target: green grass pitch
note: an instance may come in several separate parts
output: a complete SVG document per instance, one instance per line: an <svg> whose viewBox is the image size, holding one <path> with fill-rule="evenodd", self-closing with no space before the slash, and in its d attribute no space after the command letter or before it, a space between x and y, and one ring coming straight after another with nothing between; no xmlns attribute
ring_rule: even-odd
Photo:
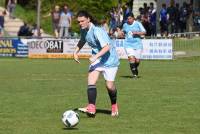
<svg viewBox="0 0 200 134"><path fill-rule="evenodd" d="M66 129L61 121L61 116L64 111L75 108L85 106L87 102L86 90L87 86L87 80L88 60L81 60L81 64L76 64L73 60L55 59L34 59L0 58L0 134L200 134L200 57L192 57L181 59L160 61L152 60L154 61L143 60L140 67L140 78L136 80L129 78L130 73L128 64L126 60L122 60L119 69L116 79L116 84L118 91L118 99L120 114L119 118L112 118L107 112L110 108L110 102L102 76L97 85L98 90L97 105L98 112L95 118L88 118L84 113L79 113L80 117L80 123L73 129Z"/></svg>

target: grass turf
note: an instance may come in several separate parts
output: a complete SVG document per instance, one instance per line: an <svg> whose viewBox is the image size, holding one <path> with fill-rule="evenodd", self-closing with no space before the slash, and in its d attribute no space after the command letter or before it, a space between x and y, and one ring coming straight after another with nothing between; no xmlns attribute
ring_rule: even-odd
<svg viewBox="0 0 200 134"><path fill-rule="evenodd" d="M200 85L199 86L200 78L200 57L185 58L167 61L151 61L143 60L140 69L140 74L141 78L135 80L130 78L130 73L128 64L126 60L121 60L119 71L117 75L116 82L118 90L118 101L121 115L117 118L112 118L108 113L110 109L110 103L102 76L97 84L98 90L97 104L98 112L94 119L89 118L84 114L80 112L80 123L73 129L66 129L61 121L61 115L66 110L72 109L83 106L87 103L87 97L86 95L88 60L81 60L80 66L71 60L41 59L28 59L6 58L0 58L0 134L63 134L67 133L82 134L86 133L89 134L152 134L200 134Z"/></svg>

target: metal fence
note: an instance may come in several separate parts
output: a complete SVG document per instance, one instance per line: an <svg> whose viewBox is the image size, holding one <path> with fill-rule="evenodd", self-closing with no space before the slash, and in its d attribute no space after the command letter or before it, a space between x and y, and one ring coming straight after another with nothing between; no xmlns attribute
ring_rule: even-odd
<svg viewBox="0 0 200 134"><path fill-rule="evenodd" d="M173 41L173 46L174 58L186 57L199 56L200 56L200 32L189 32L185 33L177 33L172 35Z"/></svg>

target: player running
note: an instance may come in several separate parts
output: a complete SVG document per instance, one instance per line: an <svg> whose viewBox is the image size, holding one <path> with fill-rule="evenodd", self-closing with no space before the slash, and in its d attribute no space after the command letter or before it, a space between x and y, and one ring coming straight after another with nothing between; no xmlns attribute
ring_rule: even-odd
<svg viewBox="0 0 200 134"><path fill-rule="evenodd" d="M137 78L138 76L138 67L140 63L140 59L142 50L143 48L141 40L141 35L145 35L146 33L146 31L142 24L138 21L135 20L134 17L133 13L129 13L128 16L127 21L128 22L124 23L122 30L123 31L122 36L125 36L124 45L125 50L127 54L129 63L130 64L130 68L133 75L133 78Z"/></svg>
<svg viewBox="0 0 200 134"><path fill-rule="evenodd" d="M117 94L117 90L114 83L115 77L118 69L119 63L119 61L117 53L107 33L103 28L96 25L95 26L95 22L92 17L88 12L84 11L79 11L77 15L77 19L81 29L81 37L74 52L74 60L80 63L78 57L78 53L87 41L88 45L92 48L92 55L89 59L90 63L88 74L88 90L87 88L88 103L87 107L83 108L79 108L79 110L87 113L89 117L94 117L96 112L96 101L97 91L96 84L99 77L100 73L102 73L106 82L106 86L111 102L112 107L111 108L111 116L118 116Z"/></svg>

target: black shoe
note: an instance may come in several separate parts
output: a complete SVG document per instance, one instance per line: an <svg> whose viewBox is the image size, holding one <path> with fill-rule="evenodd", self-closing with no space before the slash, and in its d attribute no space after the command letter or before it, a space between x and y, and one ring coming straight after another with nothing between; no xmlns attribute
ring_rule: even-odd
<svg viewBox="0 0 200 134"><path fill-rule="evenodd" d="M95 118L95 113L86 112L87 116L91 118Z"/></svg>
<svg viewBox="0 0 200 134"><path fill-rule="evenodd" d="M139 78L138 75L133 75L133 79L135 79Z"/></svg>

